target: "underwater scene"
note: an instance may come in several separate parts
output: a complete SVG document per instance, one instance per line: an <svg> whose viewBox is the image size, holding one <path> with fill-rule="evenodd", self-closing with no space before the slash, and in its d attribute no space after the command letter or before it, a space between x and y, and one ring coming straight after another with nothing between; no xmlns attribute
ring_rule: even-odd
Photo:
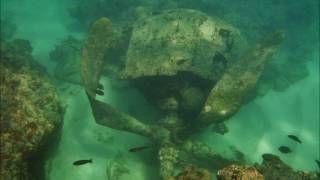
<svg viewBox="0 0 320 180"><path fill-rule="evenodd" d="M320 180L319 67L319 0L313 0L53 0L1 0L0 71L0 157L1 163L0 180Z"/></svg>

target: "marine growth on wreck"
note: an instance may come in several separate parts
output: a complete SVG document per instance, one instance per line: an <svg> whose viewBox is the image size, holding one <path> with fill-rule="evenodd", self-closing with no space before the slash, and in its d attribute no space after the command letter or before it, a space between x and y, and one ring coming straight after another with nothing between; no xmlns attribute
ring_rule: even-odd
<svg viewBox="0 0 320 180"><path fill-rule="evenodd" d="M1 73L0 150L1 164L0 179L43 180L68 179L149 180L154 179L173 180L286 179L295 180L306 179L315 180L320 178L319 129L319 35L319 2L312 0L301 1L258 2L250 0L245 3L228 0L217 1L203 0L197 2L186 0L173 1L163 0L122 0L42 1L30 0L21 2L16 0L1 0L1 49L0 65Z"/></svg>

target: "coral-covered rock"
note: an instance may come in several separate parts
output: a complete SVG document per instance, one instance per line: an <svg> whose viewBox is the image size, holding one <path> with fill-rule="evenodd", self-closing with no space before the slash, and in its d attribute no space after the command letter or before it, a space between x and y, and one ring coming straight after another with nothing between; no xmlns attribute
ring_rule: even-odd
<svg viewBox="0 0 320 180"><path fill-rule="evenodd" d="M237 165L230 165L218 171L217 175L217 179L220 180L264 180L264 176L257 171L258 170L253 167Z"/></svg>
<svg viewBox="0 0 320 180"><path fill-rule="evenodd" d="M16 40L9 44L1 43L1 55L0 64L1 80L0 87L1 95L0 122L1 162L1 169L0 173L1 179L32 179L27 172L28 166L26 160L40 147L46 143L46 140L61 123L63 118L62 114L62 109L60 105L56 91L44 73L42 68L33 59L31 53L32 48L27 40Z"/></svg>
<svg viewBox="0 0 320 180"><path fill-rule="evenodd" d="M264 175L266 180L282 179L285 180L300 180L304 179L309 180L318 180L320 177L320 173L312 172L294 171L291 167L284 163L282 161L279 157L271 154L263 154L262 157L263 157L263 161L261 165L255 165L259 172L260 172Z"/></svg>
<svg viewBox="0 0 320 180"><path fill-rule="evenodd" d="M311 172L295 171L289 166L282 162L279 157L271 154L262 154L263 162L259 165L257 164L253 166L231 165L224 168L218 171L217 176L217 180L234 180L232 179L241 180L273 180L277 179L282 180L317 180L320 178L320 174L316 172Z"/></svg>
<svg viewBox="0 0 320 180"><path fill-rule="evenodd" d="M177 163L178 159L178 150L172 147L168 146L163 146L159 151L160 169L160 175L163 177L170 177L173 173L174 169L174 165Z"/></svg>
<svg viewBox="0 0 320 180"><path fill-rule="evenodd" d="M176 176L174 177L169 177L165 180L211 180L211 176L209 171L205 169L199 168L193 166L189 166L185 168L184 167L183 171Z"/></svg>

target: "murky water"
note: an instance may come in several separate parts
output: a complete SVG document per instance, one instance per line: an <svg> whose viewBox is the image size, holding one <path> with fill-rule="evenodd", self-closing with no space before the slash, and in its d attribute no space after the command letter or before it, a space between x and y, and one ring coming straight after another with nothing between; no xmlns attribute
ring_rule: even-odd
<svg viewBox="0 0 320 180"><path fill-rule="evenodd" d="M60 139L45 162L45 179L51 180L90 179L126 179L141 180L160 179L159 172L158 150L160 145L152 138L118 130L97 124L83 86L79 86L76 82L81 82L81 70L82 50L93 23L101 17L108 17L113 25L114 39L117 45L105 62L105 67L102 71L100 82L103 86L104 95L95 97L98 101L110 104L114 108L135 118L145 124L157 125L164 123L170 117L177 115L184 125L173 124L178 128L194 123L203 107L211 89L216 85L217 80L203 79L198 71L187 69L191 66L196 66L198 61L205 61L206 55L193 61L191 65L184 63L200 54L205 54L208 46L201 44L204 48L195 48L195 53L185 50L193 42L198 42L198 38L189 41L194 34L189 34L189 28L198 28L182 21L183 17L178 18L175 32L187 35L184 42L177 36L171 35L168 23L176 23L175 19L159 25L155 19L169 9L192 9L202 12L207 17L217 17L236 28L242 40L238 50L231 53L225 49L221 51L227 63L226 68L235 61L241 58L246 50L253 47L257 41L273 31L280 30L284 32L285 39L267 64L255 88L249 92L250 98L230 117L225 122L228 132L222 135L214 131L211 124L189 137L185 132L177 138L184 141L184 137L205 143L216 152L227 158L234 158L234 149L243 153L247 164L262 163L261 155L269 152L278 156L295 170L312 171L320 170L314 160L319 160L319 45L319 2L315 0L297 1L284 0L278 1L268 1L242 0L238 1L224 0L220 1L206 0L197 1L183 0L176 1L158 0L121 0L96 0L68 1L58 0L54 1L44 0L1 0L1 20L9 22L1 25L1 41L9 42L16 38L29 40L33 49L32 54L35 60L45 67L58 91L63 105L66 109ZM140 64L139 73L149 75L145 78L119 78L118 74L130 65L126 64L131 54L127 50L133 47L134 33L139 30L143 31L141 40L147 48L153 43L155 47L164 35L168 36L168 46L163 45L165 49L137 50L137 57L147 57L152 59ZM168 69L160 70L156 76L148 71L162 63L153 59L162 58L163 52L168 53L168 58L182 55L185 59L177 63L179 71L188 73L172 80L170 75L164 73ZM192 88L200 89L202 93L194 95L195 99L188 99L189 95L184 95L185 89ZM66 49L57 52L69 54L59 56L56 60L52 60L52 53L58 47ZM92 159L92 163L76 166L71 163L83 159ZM70 43L61 43L70 36L78 40L73 47ZM147 149L132 153L128 149L148 145ZM190 101L201 104L194 109L182 103ZM277 150L281 146L287 146L292 151L286 154ZM286 136L290 134L297 136L303 143L297 143ZM151 28L147 26L145 32L136 24L147 24L154 21ZM217 66L213 68L221 68L221 77L226 69ZM217 172L215 167L210 167L213 174ZM237 46L234 38L230 45ZM182 43L178 48L171 44ZM16 28L8 28L11 22ZM200 31L204 34L210 27ZM62 78L57 78L56 74L61 74ZM205 65L201 72L206 72ZM191 77L189 72L196 72ZM169 63L168 70L173 66ZM8 37L11 31L13 37ZM179 68L187 64L186 68ZM174 102L169 101L172 96ZM181 144L175 143L178 148ZM178 102L178 108L174 107ZM117 178L116 173L121 174Z"/></svg>

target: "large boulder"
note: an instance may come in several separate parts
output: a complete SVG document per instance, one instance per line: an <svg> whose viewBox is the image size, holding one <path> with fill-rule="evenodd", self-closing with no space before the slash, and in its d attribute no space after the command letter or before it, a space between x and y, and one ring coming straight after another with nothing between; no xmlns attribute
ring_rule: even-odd
<svg viewBox="0 0 320 180"><path fill-rule="evenodd" d="M16 40L10 43L1 43L1 56L0 63L1 81L0 86L1 96L0 121L1 163L1 171L0 175L1 179L34 179L28 172L28 161L31 157L38 156L34 154L38 149L43 147L47 142L47 140L62 122L63 118L63 112L56 91L43 70L33 59L31 53L32 48L27 40Z"/></svg>

